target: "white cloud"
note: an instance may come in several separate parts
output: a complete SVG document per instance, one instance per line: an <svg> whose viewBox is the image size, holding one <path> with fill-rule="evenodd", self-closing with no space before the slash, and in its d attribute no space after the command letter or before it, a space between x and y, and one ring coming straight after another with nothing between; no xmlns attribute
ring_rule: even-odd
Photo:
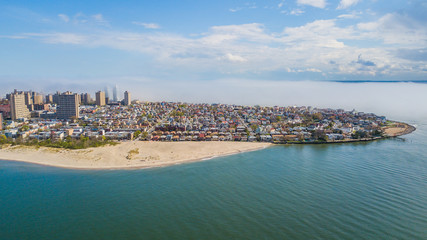
<svg viewBox="0 0 427 240"><path fill-rule="evenodd" d="M148 23L133 21L135 22L131 22L136 25L142 26L147 29L159 29L160 27L161 26L155 23Z"/></svg>
<svg viewBox="0 0 427 240"><path fill-rule="evenodd" d="M314 68L309 68L305 70L308 72L319 72L317 73L323 72L321 70Z"/></svg>
<svg viewBox="0 0 427 240"><path fill-rule="evenodd" d="M352 27L343 28L336 26L334 18L330 20L318 20L299 27L291 27L285 28L284 33L289 36L286 39L288 42L294 44L294 46L303 46L308 45L321 47L336 48L343 48L344 44L338 40L345 39L353 39L357 38Z"/></svg>
<svg viewBox="0 0 427 240"><path fill-rule="evenodd" d="M73 18L74 25L75 24L84 24L88 22L87 16L84 14L80 12L76 14L75 14Z"/></svg>
<svg viewBox="0 0 427 240"><path fill-rule="evenodd" d="M264 25L257 23L250 23L252 24L233 25L217 26L211 27L211 30L204 39L209 40L215 39L212 43L219 43L225 40L231 40L244 39L247 41L268 41L272 40L272 36L264 33Z"/></svg>
<svg viewBox="0 0 427 240"><path fill-rule="evenodd" d="M353 5L357 4L360 0L341 0L339 6L338 5L337 9L345 9Z"/></svg>
<svg viewBox="0 0 427 240"><path fill-rule="evenodd" d="M230 53L227 53L226 55L221 58L219 59L221 60L225 60L223 59L233 62L245 62L248 60L238 55L234 55Z"/></svg>
<svg viewBox="0 0 427 240"><path fill-rule="evenodd" d="M229 11L232 12L236 12L242 10L241 8L230 8Z"/></svg>
<svg viewBox="0 0 427 240"><path fill-rule="evenodd" d="M352 13L348 14L342 14L337 17L338 18L352 19L359 18L359 16L355 13Z"/></svg>
<svg viewBox="0 0 427 240"><path fill-rule="evenodd" d="M91 16L94 21L99 24L103 25L107 25L108 23L109 22L105 20L102 14L96 14Z"/></svg>
<svg viewBox="0 0 427 240"><path fill-rule="evenodd" d="M70 20L68 16L64 14L58 14L58 17L63 21L67 23L68 21L69 23L69 19Z"/></svg>
<svg viewBox="0 0 427 240"><path fill-rule="evenodd" d="M80 12L76 14L70 19L66 14L61 14L57 15L65 22L67 22L71 21L76 25L81 25L85 24L89 25L108 26L109 26L109 22L108 22L101 13L88 16L81 12Z"/></svg>
<svg viewBox="0 0 427 240"><path fill-rule="evenodd" d="M419 62L406 60L395 56L394 48L410 46L424 48L427 40L427 30L423 28L416 22L404 16L392 15L386 15L376 21L363 23L356 25L340 26L337 19L318 20L296 27L287 27L281 32L270 32L263 24L255 23L236 25L214 26L204 33L188 36L164 33L158 31L141 33L131 32L95 31L90 34L64 33L36 34L28 34L22 36L37 38L46 43L61 44L78 44L90 47L105 47L149 55L159 68L170 72L191 70L192 73L215 72L226 74L232 73L259 74L275 71L302 72L319 75L324 74L329 77L352 76L391 76L404 73L415 73L424 74L425 65L421 66ZM370 61L374 63L368 68L356 63L361 53L365 62ZM377 42L378 40L397 45L391 47ZM365 41L369 41L369 47L364 47ZM351 46L345 43L351 39Z"/></svg>
<svg viewBox="0 0 427 240"><path fill-rule="evenodd" d="M307 5L319 8L325 8L326 4L326 0L297 0L297 3L303 5Z"/></svg>
<svg viewBox="0 0 427 240"><path fill-rule="evenodd" d="M364 37L374 39L383 40L384 43L389 44L397 44L404 45L412 47L425 47L427 40L427 30L422 23L418 22L406 15L392 14L391 13L385 15L376 21L370 22L361 23L357 24L357 28L362 31Z"/></svg>
<svg viewBox="0 0 427 240"><path fill-rule="evenodd" d="M298 16L304 13L304 11L300 9L295 9L293 10L288 14Z"/></svg>

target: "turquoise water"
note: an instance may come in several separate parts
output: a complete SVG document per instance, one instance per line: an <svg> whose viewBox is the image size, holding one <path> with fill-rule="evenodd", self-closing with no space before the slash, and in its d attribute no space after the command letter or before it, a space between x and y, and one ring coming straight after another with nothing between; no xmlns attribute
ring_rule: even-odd
<svg viewBox="0 0 427 240"><path fill-rule="evenodd" d="M403 138L364 143L327 145L276 146L260 151L218 158L206 161L156 169L91 171L70 170L8 161L0 161L0 239L427 239L427 126L417 122L417 131Z"/></svg>

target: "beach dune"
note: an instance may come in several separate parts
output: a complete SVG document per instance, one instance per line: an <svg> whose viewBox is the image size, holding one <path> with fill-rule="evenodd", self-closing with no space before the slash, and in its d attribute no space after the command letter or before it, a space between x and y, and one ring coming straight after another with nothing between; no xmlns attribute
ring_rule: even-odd
<svg viewBox="0 0 427 240"><path fill-rule="evenodd" d="M233 154L261 149L271 145L267 143L235 142L155 142L129 141L113 146L108 146L78 150L73 150L42 147L38 148L30 146L16 146L0 149L0 159L5 160L19 161L65 168L86 169L111 169L159 167L201 160L208 158Z"/></svg>

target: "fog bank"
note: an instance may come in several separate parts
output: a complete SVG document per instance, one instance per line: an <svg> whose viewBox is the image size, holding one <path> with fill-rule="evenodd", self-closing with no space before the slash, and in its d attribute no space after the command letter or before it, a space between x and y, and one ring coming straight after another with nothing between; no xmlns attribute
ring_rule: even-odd
<svg viewBox="0 0 427 240"><path fill-rule="evenodd" d="M427 84L406 82L362 82L358 83L350 82L346 83L340 82L312 81L279 81L257 80L227 79L199 81L172 81L132 78L130 79L102 79L83 81L79 80L73 81L55 81L50 84L41 85L34 81L30 84L19 84L15 81L7 83L8 88L1 89L3 95L15 88L22 90L33 90L48 93L56 91L90 92L93 98L96 91L103 90L107 85L111 87L111 83L116 83L121 91L119 95L123 98L122 92L128 89L132 94L132 98L144 101L166 101L200 103L218 103L271 106L287 106L291 105L320 107L321 108L342 108L346 110L356 109L357 111L370 112L380 115L384 115L391 119L397 120L416 121L427 119ZM22 88L19 86L27 86Z"/></svg>

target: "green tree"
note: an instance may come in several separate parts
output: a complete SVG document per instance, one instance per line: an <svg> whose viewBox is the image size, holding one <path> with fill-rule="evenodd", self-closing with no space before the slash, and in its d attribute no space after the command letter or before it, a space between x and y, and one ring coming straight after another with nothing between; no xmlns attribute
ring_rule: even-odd
<svg viewBox="0 0 427 240"><path fill-rule="evenodd" d="M144 131L141 136L142 139L146 139L148 136L148 132Z"/></svg>
<svg viewBox="0 0 427 240"><path fill-rule="evenodd" d="M29 130L29 126L27 125L22 126L19 130L20 131L23 132L21 131L25 131Z"/></svg>
<svg viewBox="0 0 427 240"><path fill-rule="evenodd" d="M0 144L8 143L7 142L7 137L4 135L0 135Z"/></svg>
<svg viewBox="0 0 427 240"><path fill-rule="evenodd" d="M355 139L359 139L368 137L368 136L367 132L363 131L359 131L361 130L357 131L353 134L352 133L352 138Z"/></svg>
<svg viewBox="0 0 427 240"><path fill-rule="evenodd" d="M373 133L374 136L382 136L382 132L380 130L376 129Z"/></svg>
<svg viewBox="0 0 427 240"><path fill-rule="evenodd" d="M134 137L136 138L142 133L140 132L142 131L138 130L136 132L135 130Z"/></svg>

